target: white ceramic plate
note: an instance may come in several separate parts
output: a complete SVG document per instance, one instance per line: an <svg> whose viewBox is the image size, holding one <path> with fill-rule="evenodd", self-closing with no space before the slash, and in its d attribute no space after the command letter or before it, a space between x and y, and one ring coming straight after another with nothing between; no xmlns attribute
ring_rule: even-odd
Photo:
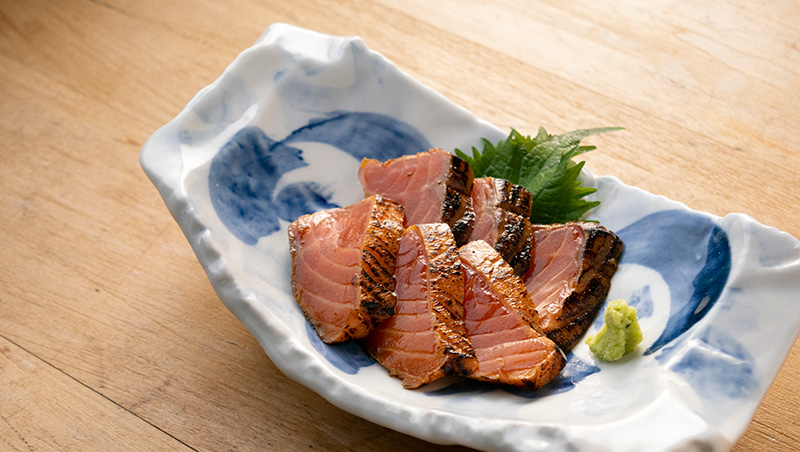
<svg viewBox="0 0 800 452"><path fill-rule="evenodd" d="M727 450L742 435L800 330L800 246L795 238L736 213L720 219L623 184L613 178L583 173L584 184L596 187L601 206L590 215L623 238L626 248L608 299L624 298L638 308L645 338L638 351L618 364L596 363L582 342L570 353L567 368L557 380L537 392L513 391L450 378L416 390L406 390L354 345L324 346L308 325L291 294L287 224L301 214L331 206L352 204L363 197L356 175L361 158L367 156L383 160L431 147L470 149L482 136L495 140L507 135L407 76L357 38L328 36L276 23L252 47L241 53L216 82L201 91L176 118L152 135L141 152L141 163L188 239L222 301L244 323L279 369L340 407L369 420L428 441L460 444L488 451L600 451Z"/></svg>

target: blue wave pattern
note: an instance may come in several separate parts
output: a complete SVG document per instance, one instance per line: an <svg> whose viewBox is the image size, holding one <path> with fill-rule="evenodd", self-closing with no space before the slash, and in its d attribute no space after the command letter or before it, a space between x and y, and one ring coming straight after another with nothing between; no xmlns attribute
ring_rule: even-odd
<svg viewBox="0 0 800 452"><path fill-rule="evenodd" d="M261 237L277 232L280 228L279 219L290 222L305 214L338 206L330 201L330 197L313 181L298 182L284 186L278 194L274 192L279 179L285 174L308 165L303 158L302 151L290 144L302 142L318 142L331 145L358 159L367 157L385 160L426 150L431 146L428 142L414 127L386 115L356 112L335 112L326 117L315 119L294 131L280 141L269 137L258 127L245 127L226 143L212 160L209 172L209 188L212 205L222 222L235 237L249 245L255 245Z"/></svg>
<svg viewBox="0 0 800 452"><path fill-rule="evenodd" d="M654 213L619 231L619 235L626 244L626 249L622 258L622 262L639 264L658 271L669 287L671 297L670 316L664 331L643 354L654 354L658 362L667 362L686 343L677 339L704 317L719 299L728 282L732 264L731 251L727 234L710 219L701 215L679 210L671 210ZM755 359L734 336L709 324L689 340L689 347L679 359L669 364L669 369L681 375L696 391L698 395L714 403L721 403L726 399L749 398L758 388ZM652 315L652 302L648 285L631 298L642 315Z"/></svg>
<svg viewBox="0 0 800 452"><path fill-rule="evenodd" d="M630 298L627 303L628 305L637 309L637 318L640 320L651 317L653 315L654 309L653 301L651 293L651 289L649 285L645 285L645 286L631 294ZM601 320L600 315L597 320Z"/></svg>
<svg viewBox="0 0 800 452"><path fill-rule="evenodd" d="M726 399L738 399L751 397L758 388L758 377L754 358L746 348L739 343L733 335L718 328L710 327L693 339L691 348L676 362L669 365L671 370L682 375L702 397L714 403L720 403Z"/></svg>
<svg viewBox="0 0 800 452"><path fill-rule="evenodd" d="M369 113L335 112L326 117L313 120L279 140L271 139L259 128L247 127L235 135L214 158L211 164L209 182L212 204L223 223L237 238L250 245L280 229L279 220L290 222L302 215L322 209L337 207L314 181L295 182L274 193L278 180L285 174L307 165L300 150L291 143L316 142L329 144L357 158L373 158L384 160L418 152L431 147L425 138L409 125L384 115ZM670 317L662 334L644 353L651 354L662 351L660 359L671 349L667 346L703 318L719 298L727 282L731 266L731 255L727 235L708 217L685 210L669 210L651 214L617 232L625 244L622 262L642 265L659 272L671 290ZM748 392L754 383L752 357L731 337L711 330L702 339L709 347L723 350L732 360L717 362L712 355L694 351L672 367L695 383L695 387L705 387L702 380L723 371L729 376L728 383L716 389L725 393ZM314 348L334 366L347 374L356 374L360 368L375 364L357 344L330 346L323 344L309 325L307 334ZM538 391L505 389L521 397L534 398L568 391L586 377L600 371L598 367L570 353L566 368L559 377ZM477 382L463 381L427 394L436 395L489 390ZM644 286L632 296L630 302L641 310L642 315L651 315L653 309L649 286ZM735 366L734 361L751 365Z"/></svg>
<svg viewBox="0 0 800 452"><path fill-rule="evenodd" d="M303 215L320 210L337 207L314 181L306 181L289 184L275 194L275 187L283 175L308 165L299 149L290 144L304 142L317 142L331 145L357 159L370 158L385 160L426 150L431 147L427 139L409 124L381 114L357 112L334 112L327 116L312 120L280 140L271 139L258 127L245 127L222 147L212 161L209 172L209 188L212 204L219 218L233 235L248 245L255 245L261 237L280 231L279 219L290 222ZM313 346L334 366L346 373L355 374L360 368L374 363L357 344L325 345L309 325L307 334Z"/></svg>
<svg viewBox="0 0 800 452"><path fill-rule="evenodd" d="M638 264L658 271L669 287L671 298L671 310L668 322L661 336L645 351L646 355L654 353L672 341L703 318L719 298L727 282L731 267L731 253L726 233L706 216L682 210L669 210L653 213L617 232L626 247L621 262L628 264Z"/></svg>

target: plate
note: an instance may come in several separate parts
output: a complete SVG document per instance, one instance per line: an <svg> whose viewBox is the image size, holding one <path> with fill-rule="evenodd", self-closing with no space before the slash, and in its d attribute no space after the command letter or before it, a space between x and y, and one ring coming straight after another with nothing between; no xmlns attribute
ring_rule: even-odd
<svg viewBox="0 0 800 452"><path fill-rule="evenodd" d="M442 379L418 390L405 390L355 344L322 345L291 295L287 225L301 214L356 202L364 196L355 174L363 156L384 160L433 147L469 149L484 137L496 141L507 134L412 79L358 38L329 36L283 24L274 24L252 46L241 53L216 81L198 93L179 115L151 136L141 151L140 162L186 236L221 300L257 339L272 361L284 372L339 407L371 421L435 443L463 445L486 451L599 451L728 450L743 433L800 330L800 309L795 299L800 291L800 243L793 237L738 213L719 218L584 170L583 184L598 188L593 197L603 202L589 216L620 235L626 247L607 299L624 298L638 309L645 339L636 352L617 363L596 362L582 342L569 354L567 367L558 378L537 392L494 388L455 378Z"/></svg>

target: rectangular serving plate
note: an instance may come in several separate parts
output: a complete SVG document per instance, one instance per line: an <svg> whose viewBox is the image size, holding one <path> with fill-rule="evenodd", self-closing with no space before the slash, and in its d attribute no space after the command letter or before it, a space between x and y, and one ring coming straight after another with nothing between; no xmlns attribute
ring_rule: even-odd
<svg viewBox="0 0 800 452"><path fill-rule="evenodd" d="M140 162L186 236L220 298L257 339L272 361L284 372L339 407L374 422L435 443L460 444L487 451L598 451L729 450L745 430L800 330L800 310L795 299L800 290L800 245L796 238L740 214L716 217L584 170L582 182L598 189L594 196L602 204L589 217L619 234L626 249L608 299L623 298L638 308L645 339L636 352L619 363L596 362L581 343L570 353L567 367L558 379L535 393L490 387L449 378L417 390L406 390L353 344L330 346L320 343L291 295L287 224L301 214L333 206L346 206L364 197L356 176L361 157L385 159L434 147L468 150L485 138L496 141L507 134L412 79L356 37L329 36L283 24L274 24L251 47L242 52L216 81L198 93L179 115L152 135L141 151Z"/></svg>

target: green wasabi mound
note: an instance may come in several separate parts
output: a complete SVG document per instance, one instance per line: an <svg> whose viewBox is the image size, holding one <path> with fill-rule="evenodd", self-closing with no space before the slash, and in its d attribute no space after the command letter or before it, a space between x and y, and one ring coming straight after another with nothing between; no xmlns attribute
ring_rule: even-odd
<svg viewBox="0 0 800 452"><path fill-rule="evenodd" d="M625 300L619 299L610 302L605 311L605 325L594 335L590 335L585 341L589 346L591 352L599 359L605 361L616 361L622 358L624 354L633 351L643 339L642 331L638 322L636 308L627 305Z"/></svg>

